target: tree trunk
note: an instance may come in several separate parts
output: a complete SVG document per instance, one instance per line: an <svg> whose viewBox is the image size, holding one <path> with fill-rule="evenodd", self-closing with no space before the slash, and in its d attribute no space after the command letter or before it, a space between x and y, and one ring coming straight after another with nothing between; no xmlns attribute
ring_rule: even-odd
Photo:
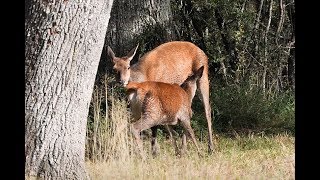
<svg viewBox="0 0 320 180"><path fill-rule="evenodd" d="M170 0L157 0L159 1L151 0L114 0L113 6L106 36L106 42L105 47L110 46L118 56L123 56L126 54L139 43L140 43L137 54L144 48L147 51L162 43L172 39L173 31L170 26L172 17L170 4ZM105 74L105 72L111 72L113 65L111 61L107 58L106 47L104 49L99 67L99 72L103 72L100 74ZM132 61L134 64L138 59L139 55L136 55ZM148 36L145 43L140 39L144 36ZM156 31L161 31L162 34L157 36Z"/></svg>
<svg viewBox="0 0 320 180"><path fill-rule="evenodd" d="M289 54L287 62L288 68L288 84L290 89L295 90L295 70L294 66L295 62L294 60L295 54L295 37L293 36L291 41L288 46L289 50Z"/></svg>
<svg viewBox="0 0 320 180"><path fill-rule="evenodd" d="M264 96L266 95L266 87L267 83L266 80L267 70L268 64L267 66L268 60L268 55L269 57L268 50L268 35L271 23L272 17L272 8L273 0L270 0L269 13L268 23L267 24L265 33L264 38L264 59L262 64L264 65L263 71L262 84L262 88Z"/></svg>
<svg viewBox="0 0 320 180"><path fill-rule="evenodd" d="M25 79L26 85L25 96L25 177L35 177L43 179L88 179L85 167L85 148L86 126L90 100L92 94L94 82L108 24L113 0L91 1L62 0L58 1L46 1L34 0L26 4L25 37Z"/></svg>
<svg viewBox="0 0 320 180"><path fill-rule="evenodd" d="M291 40L288 46L289 48L289 55L287 60L288 70L288 84L291 89L295 90L295 12L294 5L290 5L289 7L288 5L288 9L287 13L290 20L290 24L292 25L291 38Z"/></svg>
<svg viewBox="0 0 320 180"><path fill-rule="evenodd" d="M284 18L285 11L285 8L283 2L283 0L279 0L279 8L280 6L279 11L280 11L279 15L280 13L279 17L280 15L279 19L278 26L276 33L277 35L276 40L278 39L278 35L279 36L281 31L282 31L284 20L285 16Z"/></svg>
<svg viewBox="0 0 320 180"><path fill-rule="evenodd" d="M257 59L258 55L257 56L258 53L260 40L259 35L260 35L259 31L259 27L261 22L261 13L263 8L264 0L260 0L260 2L258 12L256 19L255 24L253 31L254 39L253 37L254 41L254 48L252 53L253 57L256 57Z"/></svg>
<svg viewBox="0 0 320 180"><path fill-rule="evenodd" d="M157 0L159 1L151 0L115 0L114 3L106 37L109 46L110 46L114 49L116 54L124 55L134 47L135 47L137 43L138 36L144 32L148 26L152 26L158 23L164 26L169 23L172 16L170 4L170 0ZM170 33L168 29L168 35Z"/></svg>

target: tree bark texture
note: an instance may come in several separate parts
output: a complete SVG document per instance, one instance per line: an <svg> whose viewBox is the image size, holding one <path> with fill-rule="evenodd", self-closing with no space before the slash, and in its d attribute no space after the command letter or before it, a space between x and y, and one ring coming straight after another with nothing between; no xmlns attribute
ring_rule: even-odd
<svg viewBox="0 0 320 180"><path fill-rule="evenodd" d="M87 118L93 87L110 15L113 0L92 1L70 0L42 0L34 0L26 3L25 22L25 111L25 176L30 177L36 177L42 179L88 179L85 167L85 143Z"/></svg>
<svg viewBox="0 0 320 180"><path fill-rule="evenodd" d="M170 0L115 0L113 6L110 20L106 37L107 47L108 45L114 49L115 54L120 56L124 55L137 45L139 36L151 26L154 26L155 24L159 24L164 27L171 21L172 13L171 14ZM172 33L170 29L166 30L169 37Z"/></svg>

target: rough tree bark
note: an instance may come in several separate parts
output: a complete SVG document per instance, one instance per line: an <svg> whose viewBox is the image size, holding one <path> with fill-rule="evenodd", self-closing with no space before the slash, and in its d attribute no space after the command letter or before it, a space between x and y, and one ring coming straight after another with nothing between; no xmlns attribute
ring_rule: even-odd
<svg viewBox="0 0 320 180"><path fill-rule="evenodd" d="M295 90L295 10L293 5L289 5L291 6L288 6L288 11L287 11L289 19L290 19L290 24L292 25L292 29L291 40L288 47L289 47L289 55L287 60L288 70L288 84L291 89ZM293 0L292 2L294 2Z"/></svg>
<svg viewBox="0 0 320 180"><path fill-rule="evenodd" d="M85 167L85 147L86 125L89 105L99 61L110 16L113 0L91 1L65 0L51 1L34 0L26 3L25 22L25 111L25 176L46 179L88 179Z"/></svg>
<svg viewBox="0 0 320 180"><path fill-rule="evenodd" d="M156 46L161 43L168 40L172 39L173 32L169 25L171 21L172 16L170 4L170 0L114 0L109 24L106 36L106 42L105 47L109 46L114 50L115 54L121 56L126 54L134 47L139 43L139 39L144 32L148 30L148 28L158 26L165 27L169 27L166 31L166 37L162 36L157 38L162 38L155 44L149 45L154 47L147 47L152 49ZM99 67L99 72L105 73L111 71L113 66L111 61L107 61L107 57L106 48L104 48L103 54L101 60ZM135 63L139 56L139 55L136 55L131 63ZM138 51L139 53L141 48L144 44L140 44Z"/></svg>
<svg viewBox="0 0 320 180"><path fill-rule="evenodd" d="M116 54L123 55L125 54L135 46L137 37L146 29L148 25L154 25L157 23L165 25L169 22L172 15L170 5L170 0L157 0L159 1L151 0L115 0L114 3L106 37L109 46L110 46L114 49Z"/></svg>

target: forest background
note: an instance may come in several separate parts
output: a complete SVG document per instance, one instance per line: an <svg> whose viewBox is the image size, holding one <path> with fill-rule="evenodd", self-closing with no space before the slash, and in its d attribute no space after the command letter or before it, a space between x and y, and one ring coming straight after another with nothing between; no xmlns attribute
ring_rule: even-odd
<svg viewBox="0 0 320 180"><path fill-rule="evenodd" d="M165 0L157 1L151 0L53 1L34 1L25 1L25 166L25 177L35 177L73 179L83 179L89 175L94 179L104 179L110 177L157 177L161 179L177 174L181 177L223 177L227 178L249 177L294 178L295 101L295 0L181 0L177 1ZM174 156L170 148L167 133L163 127L158 131L160 145L162 152L159 158L145 162L134 156L134 146L127 127L131 120L124 89L116 84L116 74L112 69L113 65L106 53L107 46L111 47L117 56L124 56L139 43L138 51L131 63L135 63L143 55L163 43L176 40L192 42L201 48L209 58L210 99L213 121L212 126L215 139L215 153L202 158L196 157L191 147L188 156L180 159ZM193 113L192 126L204 152L207 136L207 129L202 104L197 95L192 104ZM143 135L146 144L150 135L147 130ZM174 130L179 133L183 130L178 126ZM194 168L193 174L183 173ZM168 157L172 164L168 167ZM147 165L148 171L143 170ZM172 171L171 166L177 167Z"/></svg>

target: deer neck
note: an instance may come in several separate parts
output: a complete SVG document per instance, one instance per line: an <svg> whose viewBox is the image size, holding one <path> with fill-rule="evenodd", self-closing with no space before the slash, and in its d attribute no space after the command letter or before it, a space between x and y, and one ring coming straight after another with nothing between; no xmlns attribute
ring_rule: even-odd
<svg viewBox="0 0 320 180"><path fill-rule="evenodd" d="M188 103L189 101L191 103L193 98L194 98L196 91L195 89L188 87L184 87L186 88L183 88L187 94L188 96L187 95L188 99Z"/></svg>
<svg viewBox="0 0 320 180"><path fill-rule="evenodd" d="M142 68L137 64L135 64L131 66L130 69L130 81L137 82L142 82L146 80L145 77L145 75Z"/></svg>

